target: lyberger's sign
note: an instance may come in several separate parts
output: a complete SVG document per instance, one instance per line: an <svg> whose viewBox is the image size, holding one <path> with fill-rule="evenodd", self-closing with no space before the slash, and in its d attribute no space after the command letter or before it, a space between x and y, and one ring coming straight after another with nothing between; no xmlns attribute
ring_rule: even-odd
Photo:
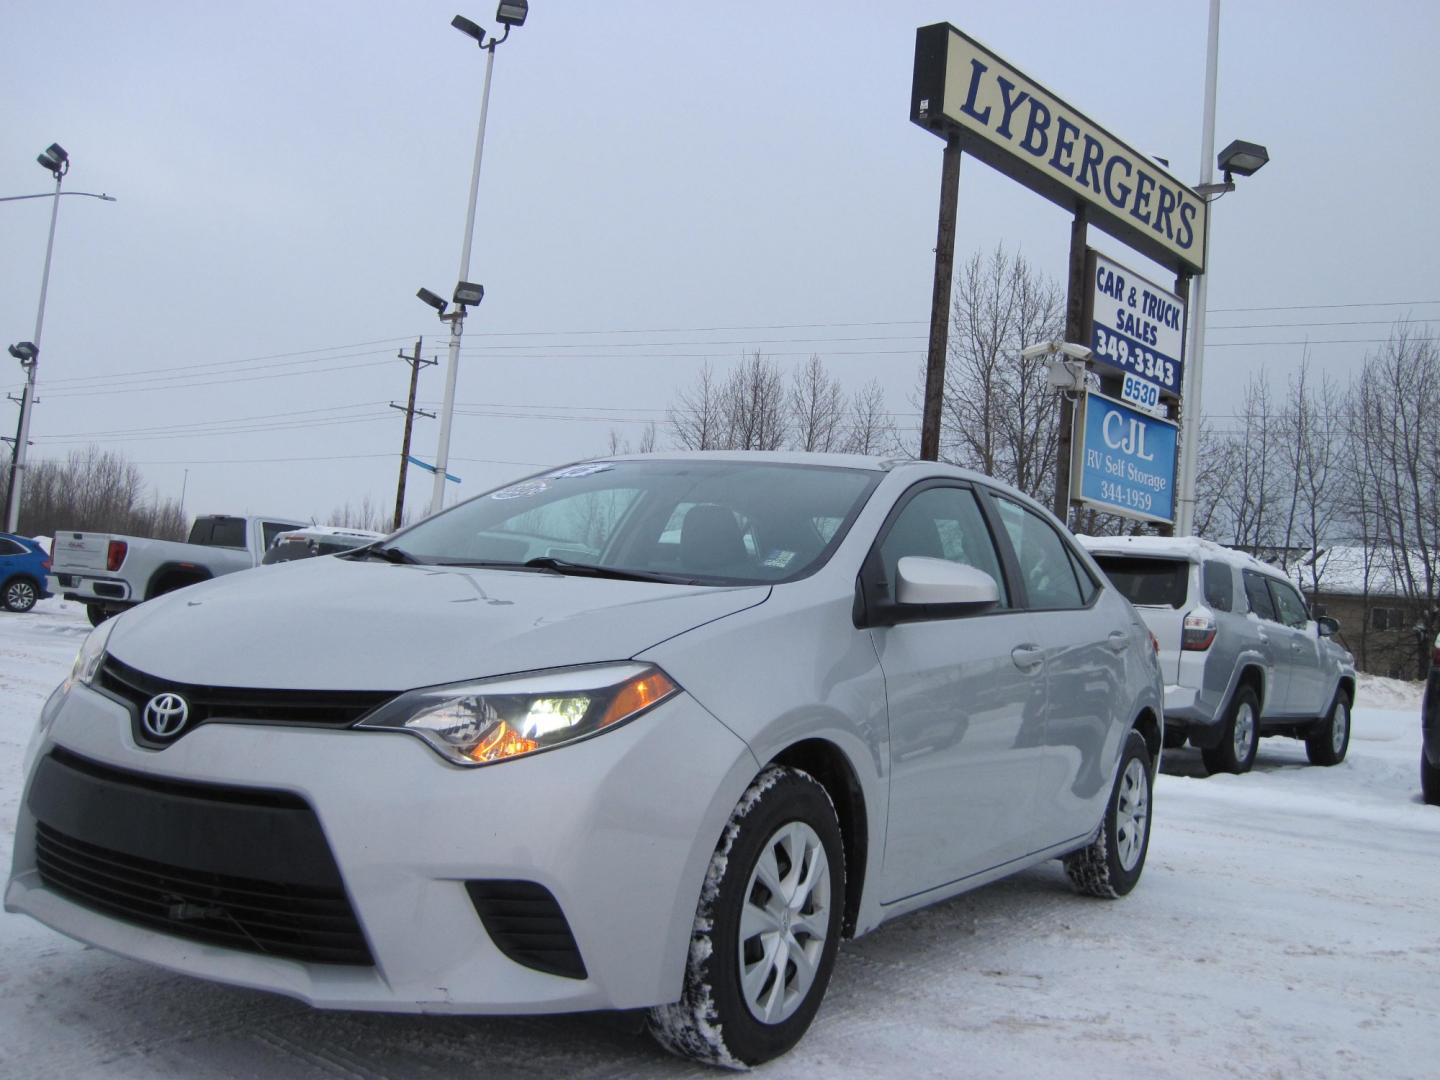
<svg viewBox="0 0 1440 1080"><path fill-rule="evenodd" d="M1206 204L1196 192L1004 62L994 54L947 23L917 29L911 120L939 135L960 134L964 150L1069 210L1081 202L1093 209L1093 223L1147 256L1178 271L1203 272Z"/></svg>

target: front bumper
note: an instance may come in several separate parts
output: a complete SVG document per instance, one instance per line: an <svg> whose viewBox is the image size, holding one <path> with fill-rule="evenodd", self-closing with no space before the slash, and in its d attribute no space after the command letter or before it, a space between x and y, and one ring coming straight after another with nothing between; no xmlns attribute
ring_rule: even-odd
<svg viewBox="0 0 1440 1080"><path fill-rule="evenodd" d="M418 739L400 733L212 723L201 726L158 753L135 745L126 708L83 686L51 699L27 760L26 796L19 812L6 910L26 913L73 938L184 973L290 995L321 1007L409 1012L514 1013L643 1007L679 998L695 908L706 869L724 823L759 766L744 743L685 693L613 732L533 757L477 769L450 767ZM37 804L30 789L40 764L56 747L98 766L151 778L150 786L166 791L164 781L288 792L312 808L374 961L373 965L305 962L183 938L99 912L46 886L37 867ZM528 882L549 890L567 920L587 974L577 979L534 969L509 958L485 931L467 882Z"/></svg>

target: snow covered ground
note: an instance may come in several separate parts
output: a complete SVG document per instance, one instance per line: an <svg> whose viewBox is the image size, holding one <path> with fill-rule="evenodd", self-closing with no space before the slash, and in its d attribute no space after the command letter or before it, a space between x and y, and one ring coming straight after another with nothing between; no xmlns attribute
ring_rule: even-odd
<svg viewBox="0 0 1440 1080"><path fill-rule="evenodd" d="M1115 903L1078 898L1055 863L909 917L842 947L830 992L810 1033L790 1055L758 1071L772 1077L1086 1077L1101 1076L1434 1077L1440 1071L1440 809L1421 805L1418 792L1419 686L1369 678L1362 684L1348 761L1334 770L1308 767L1301 743L1267 739L1250 775L1204 777L1196 751L1169 752L1157 788L1154 833L1145 877L1133 895ZM669 1058L645 1037L632 1014L514 1019L422 1018L317 1012L285 998L193 981L72 942L19 915L0 915L0 1075L7 1077L597 1077L717 1076ZM0 862L6 873L21 787L21 756L42 701L63 676L88 627L80 607L51 599L23 617L0 612Z"/></svg>

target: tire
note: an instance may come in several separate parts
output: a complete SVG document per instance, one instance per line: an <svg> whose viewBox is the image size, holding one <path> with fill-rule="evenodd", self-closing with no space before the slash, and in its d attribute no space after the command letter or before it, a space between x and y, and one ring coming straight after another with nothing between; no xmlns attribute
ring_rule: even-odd
<svg viewBox="0 0 1440 1080"><path fill-rule="evenodd" d="M86 612L88 621L92 627L97 627L109 617L111 613L100 604L91 603L86 605Z"/></svg>
<svg viewBox="0 0 1440 1080"><path fill-rule="evenodd" d="M1420 763L1421 784L1423 801L1427 804L1434 805L1440 805L1440 767L1430 762L1422 747Z"/></svg>
<svg viewBox="0 0 1440 1080"><path fill-rule="evenodd" d="M757 776L733 812L711 860L697 909L681 1001L649 1010L649 1030L661 1045L678 1056L736 1069L756 1065L789 1051L808 1029L825 994L838 947L845 893L843 844L835 810L826 791L809 773L773 765Z"/></svg>
<svg viewBox="0 0 1440 1080"><path fill-rule="evenodd" d="M1350 698L1344 691L1340 690L1336 694L1329 711L1324 719L1313 726L1305 740L1307 756L1311 764L1321 766L1333 766L1342 762L1346 756L1350 735Z"/></svg>
<svg viewBox="0 0 1440 1080"><path fill-rule="evenodd" d="M1260 706L1255 692L1250 686L1239 686L1230 704L1221 740L1216 746L1202 751L1202 757L1208 771L1212 773L1223 772L1243 774L1252 768L1258 747L1259 737Z"/></svg>
<svg viewBox="0 0 1440 1080"><path fill-rule="evenodd" d="M6 610L17 613L29 612L35 605L39 597L40 588L33 579L22 575L18 575L6 581L0 594L0 602Z"/></svg>
<svg viewBox="0 0 1440 1080"><path fill-rule="evenodd" d="M1140 734L1132 729L1128 735L1100 832L1090 845L1064 858L1065 870L1076 890L1086 895L1114 899L1128 894L1140 880L1148 850L1153 812L1153 769L1148 747Z"/></svg>

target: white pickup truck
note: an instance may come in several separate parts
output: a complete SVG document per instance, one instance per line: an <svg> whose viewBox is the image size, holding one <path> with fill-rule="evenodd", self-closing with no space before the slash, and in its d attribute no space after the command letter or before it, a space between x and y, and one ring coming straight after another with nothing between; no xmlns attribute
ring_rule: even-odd
<svg viewBox="0 0 1440 1080"><path fill-rule="evenodd" d="M51 591L85 604L93 626L121 610L157 596L201 581L258 565L274 538L282 532L304 527L307 523L281 518L212 515L196 518L187 543L101 533L56 532L49 581Z"/></svg>

